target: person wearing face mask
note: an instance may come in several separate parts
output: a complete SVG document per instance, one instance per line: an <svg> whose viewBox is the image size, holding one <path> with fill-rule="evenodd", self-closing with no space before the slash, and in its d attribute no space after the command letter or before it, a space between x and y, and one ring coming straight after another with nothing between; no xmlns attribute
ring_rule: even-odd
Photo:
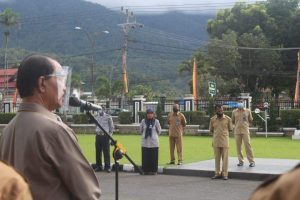
<svg viewBox="0 0 300 200"><path fill-rule="evenodd" d="M229 145L229 132L232 131L232 125L231 118L223 114L223 106L221 105L216 105L215 107L216 115L211 118L210 120L209 129L212 135L213 135L213 139L212 146L214 150L215 164L215 175L211 178L214 179L219 179L223 178L223 180L228 180L228 163L229 157L228 153ZM221 160L222 162L222 172L221 169Z"/></svg>
<svg viewBox="0 0 300 200"><path fill-rule="evenodd" d="M153 110L150 108L146 110L146 118L141 121L140 127L140 131L142 138L141 137L142 155L142 168L145 175L153 175L157 174L158 166L158 160L159 140L159 136L161 132L161 127L159 121L160 120L155 119Z"/></svg>
<svg viewBox="0 0 300 200"><path fill-rule="evenodd" d="M247 158L249 162L249 167L255 167L255 163L254 159L253 152L251 145L250 138L249 125L252 123L253 119L252 114L250 110L244 108L244 105L242 100L241 99L238 103L238 108L232 111L232 121L234 125L234 132L236 143L236 147L238 158L239 163L236 165L240 167L244 165L244 159L242 151L242 143L243 141L245 147Z"/></svg>
<svg viewBox="0 0 300 200"><path fill-rule="evenodd" d="M19 94L22 99L18 112L5 128L0 137L0 159L12 166L27 180L34 200L96 200L100 199L101 192L98 180L88 161L84 156L80 148L74 131L65 124L52 112L63 105L66 86L64 85L67 75L63 68L56 60L45 56L34 54L24 58L18 69L17 76L17 87Z"/></svg>
<svg viewBox="0 0 300 200"><path fill-rule="evenodd" d="M167 122L169 125L169 134L170 154L170 162L167 164L175 164L175 156L174 152L176 146L178 158L178 165L182 165L183 163L183 155L182 157L183 151L182 140L183 130L186 125L186 119L184 115L180 112L179 111L179 105L174 103L173 108L173 112L169 113L169 114L167 118Z"/></svg>
<svg viewBox="0 0 300 200"><path fill-rule="evenodd" d="M103 133L103 132L97 125L96 128L96 140L95 144L96 150L96 166L94 170L97 172L103 170L102 163L102 153L103 151L104 163L104 170L109 173L111 172L110 159L110 150L109 137ZM98 112L96 119L104 130L111 135L112 135L114 128L112 117L109 114L105 113L103 109Z"/></svg>

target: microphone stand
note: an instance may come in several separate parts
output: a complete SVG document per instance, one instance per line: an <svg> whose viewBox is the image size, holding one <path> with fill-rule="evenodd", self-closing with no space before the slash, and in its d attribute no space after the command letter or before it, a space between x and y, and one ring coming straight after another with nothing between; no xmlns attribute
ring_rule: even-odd
<svg viewBox="0 0 300 200"><path fill-rule="evenodd" d="M104 129L90 112L91 111L87 109L86 112L86 114L90 119L93 122L98 126L109 139L112 142L110 143L113 147L114 145L113 156L115 164L115 199L118 200L118 193L119 183L118 179L119 165L119 160L122 159L123 156L125 156L130 163L133 164L135 171L137 170L142 176L143 172L141 168L135 164L135 162L130 158L126 152L126 151L122 144L119 143L110 136Z"/></svg>

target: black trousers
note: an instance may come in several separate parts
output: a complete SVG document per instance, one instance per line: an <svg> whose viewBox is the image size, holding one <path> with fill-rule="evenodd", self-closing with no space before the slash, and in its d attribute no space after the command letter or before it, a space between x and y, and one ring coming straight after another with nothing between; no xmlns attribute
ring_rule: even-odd
<svg viewBox="0 0 300 200"><path fill-rule="evenodd" d="M157 172L158 168L158 149L160 148L156 147L152 148L142 147L142 170L145 172Z"/></svg>
<svg viewBox="0 0 300 200"><path fill-rule="evenodd" d="M102 153L103 151L104 161L104 168L106 169L110 168L110 149L109 138L105 135L96 135L96 140L95 144L96 150L96 163L97 167L102 167Z"/></svg>

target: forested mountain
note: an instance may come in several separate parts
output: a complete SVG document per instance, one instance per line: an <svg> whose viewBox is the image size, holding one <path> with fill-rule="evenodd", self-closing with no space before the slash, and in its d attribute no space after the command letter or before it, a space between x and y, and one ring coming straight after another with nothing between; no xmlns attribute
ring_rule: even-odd
<svg viewBox="0 0 300 200"><path fill-rule="evenodd" d="M8 7L20 15L20 24L12 30L9 47L25 49L30 51L56 54L61 57L63 64L73 66L75 71L81 74L82 80L88 82L90 61L89 57L92 53L91 43L95 40L96 75L99 76L103 75L112 79L119 79L121 75L121 56L123 44L123 33L118 24L124 23L126 17L120 12L115 12L107 9L97 4L79 0L42 0L0 1L0 10L2 11ZM189 77L178 74L178 65L184 60L188 59L196 49L200 48L207 38L206 28L207 20L214 17L210 15L187 15L175 12L166 14L156 15L136 16L137 21L145 26L144 27L131 30L129 34L128 57L127 67L129 78L130 88L138 84L148 85L161 93L165 93L176 90L179 94L189 93L188 81ZM108 34L102 34L103 30L111 32ZM74 27L81 27L83 30L75 30ZM2 40L0 46L4 46ZM90 36L89 40L86 33Z"/></svg>

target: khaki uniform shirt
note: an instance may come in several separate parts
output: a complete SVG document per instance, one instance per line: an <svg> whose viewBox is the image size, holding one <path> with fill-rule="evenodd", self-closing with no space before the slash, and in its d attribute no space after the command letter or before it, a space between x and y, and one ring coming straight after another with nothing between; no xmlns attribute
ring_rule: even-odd
<svg viewBox="0 0 300 200"><path fill-rule="evenodd" d="M182 113L178 112L176 113L172 112L168 114L167 120L168 125L169 123L169 136L172 137L179 137L183 135L183 129L186 125L186 119L184 115Z"/></svg>
<svg viewBox="0 0 300 200"><path fill-rule="evenodd" d="M2 162L0 162L0 199L3 200L32 200L32 197L29 188L28 184L24 181L23 177L16 172L13 168L7 165Z"/></svg>
<svg viewBox="0 0 300 200"><path fill-rule="evenodd" d="M232 131L232 125L231 118L225 115L224 114L222 118L218 118L217 115L216 115L211 118L209 128L210 131L213 135L213 147L229 147L229 132Z"/></svg>
<svg viewBox="0 0 300 200"><path fill-rule="evenodd" d="M249 200L299 200L300 198L300 163L296 168L291 171L286 173L271 180L265 182L260 186L256 189L256 190L251 196Z"/></svg>
<svg viewBox="0 0 300 200"><path fill-rule="evenodd" d="M28 181L32 193L33 199L38 200L99 200L101 192L98 181L93 170L84 156L77 142L77 139L72 129L71 129L58 119L56 115L50 112L41 105L32 103L22 103L16 116L10 122L4 130L3 134L0 139L0 158L18 170Z"/></svg>
<svg viewBox="0 0 300 200"><path fill-rule="evenodd" d="M234 109L232 113L232 122L235 126L234 127L234 134L249 134L249 126L251 122L252 124L253 119L251 111L248 109L238 110L240 109Z"/></svg>

